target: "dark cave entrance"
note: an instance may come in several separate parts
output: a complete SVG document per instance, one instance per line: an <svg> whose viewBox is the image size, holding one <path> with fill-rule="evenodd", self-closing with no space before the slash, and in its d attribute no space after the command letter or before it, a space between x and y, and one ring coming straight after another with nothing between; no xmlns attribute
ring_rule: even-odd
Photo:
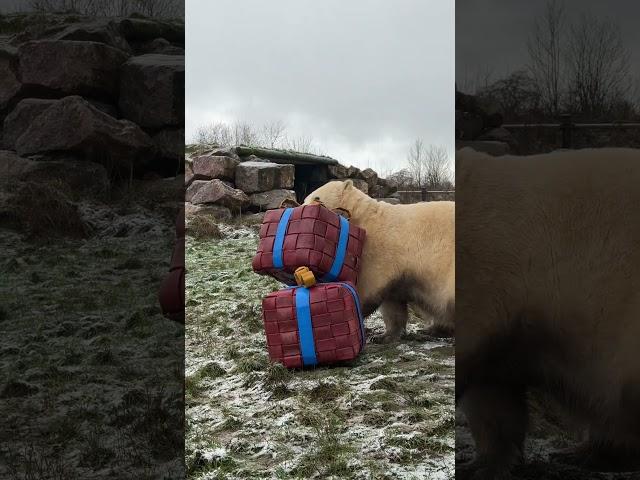
<svg viewBox="0 0 640 480"><path fill-rule="evenodd" d="M297 202L302 203L307 195L315 190L329 181L328 165L318 164L297 164L295 167L295 178L294 189L296 193Z"/></svg>

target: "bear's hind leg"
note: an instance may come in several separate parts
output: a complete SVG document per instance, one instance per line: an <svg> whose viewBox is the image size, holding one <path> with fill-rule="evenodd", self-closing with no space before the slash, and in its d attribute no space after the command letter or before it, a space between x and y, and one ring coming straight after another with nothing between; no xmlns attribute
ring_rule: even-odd
<svg viewBox="0 0 640 480"><path fill-rule="evenodd" d="M385 333L382 340L386 343L388 342L397 341L405 331L408 317L408 306L406 302L404 302L393 300L384 300L380 307L385 325Z"/></svg>
<svg viewBox="0 0 640 480"><path fill-rule="evenodd" d="M493 385L474 385L467 388L461 400L461 406L466 416L476 447L476 459L468 469L475 472L475 478L492 479L505 478L509 476L511 467L521 462L523 458L523 446L527 423L527 414L525 393L522 388L517 387Z"/></svg>

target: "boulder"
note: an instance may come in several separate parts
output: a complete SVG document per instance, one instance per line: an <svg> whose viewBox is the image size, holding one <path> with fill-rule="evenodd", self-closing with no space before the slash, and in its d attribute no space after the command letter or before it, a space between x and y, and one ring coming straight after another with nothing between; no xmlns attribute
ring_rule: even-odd
<svg viewBox="0 0 640 480"><path fill-rule="evenodd" d="M386 187L376 184L377 185L370 186L368 192L369 195L373 198L379 198L386 197L388 189Z"/></svg>
<svg viewBox="0 0 640 480"><path fill-rule="evenodd" d="M184 48L172 44L167 40L163 38L157 38L151 41L138 43L134 44L134 49L138 55L153 53L168 55L184 55L185 51Z"/></svg>
<svg viewBox="0 0 640 480"><path fill-rule="evenodd" d="M196 179L218 179L234 181L236 168L240 163L239 161L226 156L201 155L203 156L198 156L193 159L193 173Z"/></svg>
<svg viewBox="0 0 640 480"><path fill-rule="evenodd" d="M368 184L365 180L359 179L352 179L353 183L354 186L358 189L367 194L368 194L369 190L369 188Z"/></svg>
<svg viewBox="0 0 640 480"><path fill-rule="evenodd" d="M184 128L167 128L159 131L151 137L158 151L159 161L165 165L167 173L172 169L174 174L178 172L182 169L182 165L184 161Z"/></svg>
<svg viewBox="0 0 640 480"><path fill-rule="evenodd" d="M55 40L67 40L102 43L121 50L129 54L132 52L129 44L121 34L116 22L112 20L99 20L97 21L71 24L63 29L55 28L55 33L49 35L47 31L39 37Z"/></svg>
<svg viewBox="0 0 640 480"><path fill-rule="evenodd" d="M346 167L340 164L335 164L337 165L328 165L328 172L330 177L334 179L343 179L348 177L348 172Z"/></svg>
<svg viewBox="0 0 640 480"><path fill-rule="evenodd" d="M13 169L14 179L22 181L49 185L60 190L71 199L78 200L89 198L104 200L108 197L111 185L107 170L104 166L94 162L81 160L73 156L58 155L48 156L35 156L37 160L20 158L15 155L9 160L15 165L21 165ZM2 163L3 152L0 152L0 170L4 169Z"/></svg>
<svg viewBox="0 0 640 480"><path fill-rule="evenodd" d="M18 48L19 70L22 82L25 86L45 88L71 95L77 95L115 98L119 87L118 81L120 68L129 56L121 50L102 43L95 42L60 40L39 40L24 43Z"/></svg>
<svg viewBox="0 0 640 480"><path fill-rule="evenodd" d="M120 79L120 91L119 108L123 117L132 121L143 127L155 129L170 126L179 126L184 124L184 98L185 76L184 56L153 54L148 54L130 58L123 66Z"/></svg>
<svg viewBox="0 0 640 480"><path fill-rule="evenodd" d="M121 20L118 25L121 34L129 41L151 41L157 38L163 38L171 42L180 43L184 44L185 38L185 31L184 24L178 24L174 22L167 22L148 19L136 18L129 17Z"/></svg>
<svg viewBox="0 0 640 480"><path fill-rule="evenodd" d="M203 204L195 205L191 203L185 203L185 217L188 218L198 216L205 216L217 220L227 220L232 218L232 214L229 208L223 206L211 204Z"/></svg>
<svg viewBox="0 0 640 480"><path fill-rule="evenodd" d="M263 192L276 189L290 189L294 187L295 169L294 165L262 162L243 162L236 167L235 178L236 187L248 193Z"/></svg>
<svg viewBox="0 0 640 480"><path fill-rule="evenodd" d="M391 178L386 178L388 179L384 179L384 181L389 192L388 195L397 191L399 187L397 179ZM379 182L380 184L380 179Z"/></svg>
<svg viewBox="0 0 640 480"><path fill-rule="evenodd" d="M361 174L363 178L367 183L370 189L371 188L373 187L377 184L378 180L378 176L376 172L372 169L371 168L367 168L361 172Z"/></svg>
<svg viewBox="0 0 640 480"><path fill-rule="evenodd" d="M364 178L360 169L354 166L349 166L347 169L347 177L353 179L360 179L364 180Z"/></svg>
<svg viewBox="0 0 640 480"><path fill-rule="evenodd" d="M194 204L209 204L213 203L224 206L235 212L246 208L249 204L249 198L243 191L233 188L226 183L218 179L208 181L200 180L194 180L188 188L185 196L185 200Z"/></svg>
<svg viewBox="0 0 640 480"><path fill-rule="evenodd" d="M192 165L191 161L187 160L185 162L185 186L187 187L191 184L193 180L195 180L193 172Z"/></svg>
<svg viewBox="0 0 640 480"><path fill-rule="evenodd" d="M35 118L59 100L52 99L43 99L29 98L20 101L4 120L2 143L2 147L11 150L15 149L16 142L19 136L27 130Z"/></svg>
<svg viewBox="0 0 640 480"><path fill-rule="evenodd" d="M280 208L284 201L285 204L297 203L296 194L294 190L279 189L257 193L250 195L250 206L260 211Z"/></svg>
<svg viewBox="0 0 640 480"><path fill-rule="evenodd" d="M126 120L117 120L92 106L89 102L78 96L69 96L60 100L48 108L35 118L29 127L16 141L16 149L20 155L29 155L47 152L73 152L99 162L109 168L128 169L133 166L144 166L155 157L155 148L150 137L136 125Z"/></svg>
<svg viewBox="0 0 640 480"><path fill-rule="evenodd" d="M235 147L218 147L204 153L207 155L218 156L225 156L233 158L239 161L242 161L241 157L238 155Z"/></svg>
<svg viewBox="0 0 640 480"><path fill-rule="evenodd" d="M255 155L251 154L251 155L245 157L241 157L240 161L245 162L254 162L271 163L270 159L266 159L260 158Z"/></svg>
<svg viewBox="0 0 640 480"><path fill-rule="evenodd" d="M16 50L10 47L0 47L0 110L3 110L16 95L17 95L21 88L21 83L18 79L18 63Z"/></svg>

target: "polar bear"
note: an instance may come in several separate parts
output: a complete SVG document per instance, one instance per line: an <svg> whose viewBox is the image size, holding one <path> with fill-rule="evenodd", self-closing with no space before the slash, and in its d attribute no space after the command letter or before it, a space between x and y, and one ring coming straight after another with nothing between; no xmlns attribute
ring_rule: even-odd
<svg viewBox="0 0 640 480"><path fill-rule="evenodd" d="M453 329L455 278L454 257L454 202L432 202L407 205L393 205L375 200L356 188L351 180L330 182L322 186L306 197L305 204L320 200L329 209L342 209L349 212L351 222L366 230L366 239L363 250L357 288L362 303L363 315L368 316L381 306L385 327L384 341L396 341L404 331L407 323L409 302L434 318L432 329L433 334L451 333Z"/></svg>
<svg viewBox="0 0 640 480"><path fill-rule="evenodd" d="M640 149L588 149L522 157L511 156L493 157L466 148L456 153L457 207L456 236L456 397L466 415L476 446L475 478L503 478L513 464L521 462L528 418L526 395L531 388L551 394L568 408L568 414L584 421L588 429L587 441L575 454L596 469L637 469L640 447Z"/></svg>

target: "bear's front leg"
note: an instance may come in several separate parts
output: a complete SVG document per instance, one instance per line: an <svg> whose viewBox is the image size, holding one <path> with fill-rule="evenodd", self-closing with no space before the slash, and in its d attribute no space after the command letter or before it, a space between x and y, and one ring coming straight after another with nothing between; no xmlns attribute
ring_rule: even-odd
<svg viewBox="0 0 640 480"><path fill-rule="evenodd" d="M386 343L397 341L405 331L408 318L408 306L406 302L404 302L393 300L384 300L380 307L385 325L385 332L383 336L383 342Z"/></svg>
<svg viewBox="0 0 640 480"><path fill-rule="evenodd" d="M474 385L468 387L460 400L460 405L466 416L476 447L476 459L468 470L473 471L472 479L494 480L510 478L510 471L513 466L523 461L523 446L527 424L527 413L525 393L523 389L518 387L495 385Z"/></svg>

